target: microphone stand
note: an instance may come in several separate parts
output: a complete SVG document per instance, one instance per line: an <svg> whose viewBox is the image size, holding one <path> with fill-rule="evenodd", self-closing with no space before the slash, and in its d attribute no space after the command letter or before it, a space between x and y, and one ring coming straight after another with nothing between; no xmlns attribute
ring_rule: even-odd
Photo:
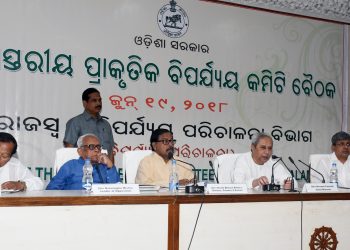
<svg viewBox="0 0 350 250"><path fill-rule="evenodd" d="M325 179L322 173L321 173L315 169L311 167L311 164L307 164L300 160L298 160L299 162L303 164L309 168L309 176L308 180L309 178L308 182L311 183L311 170L312 170L319 174L322 178L322 183L325 183Z"/></svg>
<svg viewBox="0 0 350 250"><path fill-rule="evenodd" d="M280 158L273 155L272 158L272 159L276 159L278 158L278 159L272 166L271 183L269 184L262 185L262 190L265 191L279 191L280 189L280 185L274 183L274 171L275 165L282 159Z"/></svg>
<svg viewBox="0 0 350 250"><path fill-rule="evenodd" d="M293 159L289 156L288 158L289 160L295 167L302 176L302 171L298 168Z"/></svg>
<svg viewBox="0 0 350 250"><path fill-rule="evenodd" d="M175 159L176 161L181 162L190 166L191 166L194 172L194 181L193 185L186 185L185 188L185 193L192 194L204 193L204 186L198 186L197 181L197 171L193 164L191 164L187 162L177 159Z"/></svg>
<svg viewBox="0 0 350 250"><path fill-rule="evenodd" d="M211 160L209 160L209 164L214 173L215 181L216 179L217 184L219 184L218 176L215 172L215 170L213 166L213 164Z"/></svg>
<svg viewBox="0 0 350 250"><path fill-rule="evenodd" d="M291 186L289 192L297 192L299 191L295 190L294 183L294 176L293 172L289 169L283 160L281 156L281 161L285 167L291 174L292 177L291 182Z"/></svg>

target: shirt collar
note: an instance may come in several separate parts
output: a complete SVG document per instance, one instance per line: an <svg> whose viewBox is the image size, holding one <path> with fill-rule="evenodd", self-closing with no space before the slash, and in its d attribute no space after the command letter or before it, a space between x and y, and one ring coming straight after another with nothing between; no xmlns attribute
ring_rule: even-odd
<svg viewBox="0 0 350 250"><path fill-rule="evenodd" d="M339 160L335 154L335 152L332 152L331 156L331 160L332 162L335 161L340 164L342 165L346 165L350 160L350 159L349 155L348 157L344 164Z"/></svg>
<svg viewBox="0 0 350 250"><path fill-rule="evenodd" d="M102 118L100 114L98 114L96 118L95 118L85 110L83 113L83 118L84 116L85 120L94 119L98 120L102 119Z"/></svg>
<svg viewBox="0 0 350 250"><path fill-rule="evenodd" d="M165 163L163 164L167 164L164 160L159 154L154 151L153 152L153 153L157 158L163 162ZM169 161L168 160L168 162L169 162Z"/></svg>

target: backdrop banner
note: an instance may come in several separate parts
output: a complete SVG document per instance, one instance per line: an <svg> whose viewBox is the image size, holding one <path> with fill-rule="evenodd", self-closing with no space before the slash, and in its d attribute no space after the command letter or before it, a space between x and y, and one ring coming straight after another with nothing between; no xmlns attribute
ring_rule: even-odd
<svg viewBox="0 0 350 250"><path fill-rule="evenodd" d="M253 134L260 131L271 133L274 139L274 154L287 158L288 156L308 162L309 153L330 153L330 137L341 128L342 121L347 118L342 116L343 60L343 25L264 12L201 1L119 0L88 1L6 0L0 2L0 7L3 11L0 17L2 36L0 43L0 97L3 103L0 108L0 131L7 131L14 135L19 143L18 158L44 180L51 179L55 150L62 147L66 121L83 112L81 94L87 87L96 87L104 100L102 114L112 125L115 141L116 165L121 167L121 156L124 151L149 149L150 132L159 127L172 129L177 140L175 155L195 165L202 180L214 180L207 161L225 153L250 151L250 141Z"/></svg>

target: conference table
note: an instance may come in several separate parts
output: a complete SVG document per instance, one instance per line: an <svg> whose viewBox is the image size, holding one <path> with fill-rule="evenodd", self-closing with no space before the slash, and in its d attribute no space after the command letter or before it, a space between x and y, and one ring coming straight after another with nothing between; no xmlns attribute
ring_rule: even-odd
<svg viewBox="0 0 350 250"><path fill-rule="evenodd" d="M138 195L95 195L80 191L43 191L2 194L0 198L0 228L1 238L0 243L2 249L48 249L52 250L75 249L148 249L152 250L202 249L224 250L229 249L269 249L314 249L310 246L326 245L340 249L350 249L350 237L348 237L350 226L350 193L346 190L330 193L291 193L286 191L274 192L251 191L247 194L218 195L206 194L195 194L191 195L180 192L174 195L167 192L142 193Z"/></svg>

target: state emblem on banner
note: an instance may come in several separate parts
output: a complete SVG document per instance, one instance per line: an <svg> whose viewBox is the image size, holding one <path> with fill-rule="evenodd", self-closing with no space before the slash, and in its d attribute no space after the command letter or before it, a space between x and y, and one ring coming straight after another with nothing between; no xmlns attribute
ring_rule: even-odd
<svg viewBox="0 0 350 250"><path fill-rule="evenodd" d="M189 19L184 9L179 6L174 0L170 0L169 4L165 5L159 10L157 18L158 25L161 31L167 36L171 38L177 38L181 37L187 32L189 25Z"/></svg>

